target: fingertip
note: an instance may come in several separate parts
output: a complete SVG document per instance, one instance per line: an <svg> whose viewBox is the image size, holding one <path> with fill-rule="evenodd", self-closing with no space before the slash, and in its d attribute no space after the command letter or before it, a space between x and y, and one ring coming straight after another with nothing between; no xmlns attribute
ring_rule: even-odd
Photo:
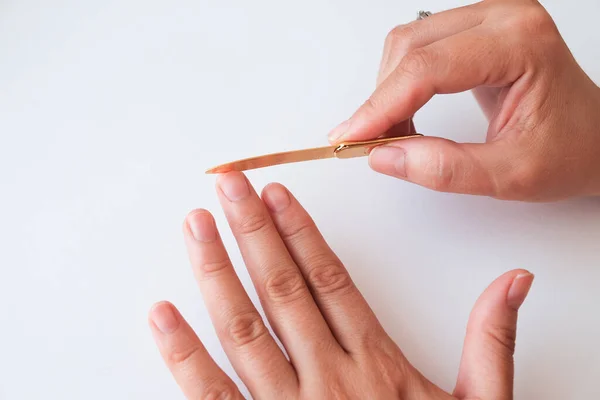
<svg viewBox="0 0 600 400"><path fill-rule="evenodd" d="M289 192L287 188L283 185L279 183L269 183L263 190L261 194L263 201L267 207L271 212L278 212L282 211L288 207L291 203L291 197Z"/></svg>
<svg viewBox="0 0 600 400"><path fill-rule="evenodd" d="M530 271L526 269L525 269L520 268L516 269L509 271L509 273L519 275L533 275Z"/></svg>
<svg viewBox="0 0 600 400"><path fill-rule="evenodd" d="M215 184L217 187L224 181L229 179L233 179L242 177L245 179L246 177L244 173L240 171L229 171L222 173L218 174L215 180Z"/></svg>
<svg viewBox="0 0 600 400"><path fill-rule="evenodd" d="M211 213L207 209L198 208L189 212L184 221L184 232L187 236L191 236L194 240L204 242L210 242L215 240L217 235L215 220Z"/></svg>
<svg viewBox="0 0 600 400"><path fill-rule="evenodd" d="M499 276L491 282L490 286L499 284L508 285L519 275L525 275L532 274L526 269L518 268L505 272Z"/></svg>
<svg viewBox="0 0 600 400"><path fill-rule="evenodd" d="M336 144L345 137L349 130L351 124L351 120L350 119L341 123L329 132L328 137L329 142L332 144Z"/></svg>
<svg viewBox="0 0 600 400"><path fill-rule="evenodd" d="M162 307L173 307L172 303L166 300L162 300L155 303L151 306L149 310L148 315L149 320L151 320L154 313L159 312Z"/></svg>
<svg viewBox="0 0 600 400"><path fill-rule="evenodd" d="M216 180L217 192L223 195L230 202L237 202L246 198L251 194L252 188L251 184L243 173L238 171L233 171L218 176Z"/></svg>
<svg viewBox="0 0 600 400"><path fill-rule="evenodd" d="M526 269L519 268L508 271L504 273L498 277L489 285L488 289L497 287L498 289L502 289L508 291L513 282L518 279L525 277L531 277L532 280L535 275Z"/></svg>
<svg viewBox="0 0 600 400"><path fill-rule="evenodd" d="M201 214L207 214L212 217L212 214L207 209L201 208L197 208L189 211L185 218L184 223L188 223L191 219L195 218L196 215Z"/></svg>
<svg viewBox="0 0 600 400"><path fill-rule="evenodd" d="M525 298L533 280L533 274L526 269L516 269L507 272L496 278L484 291L475 303L469 318L460 370L454 394L461 398L488 398L493 393L500 393L509 392L512 383L513 359L518 319L518 308Z"/></svg>
<svg viewBox="0 0 600 400"><path fill-rule="evenodd" d="M512 309L518 310L521 306L525 300L530 290L534 280L535 276L530 272L525 270L521 270L515 274L510 285L507 295L507 303Z"/></svg>
<svg viewBox="0 0 600 400"><path fill-rule="evenodd" d="M268 183L263 189L261 193L261 198L266 192L270 191L275 190L280 190L282 189L287 191L287 188L282 184L278 182L270 182L272 183Z"/></svg>
<svg viewBox="0 0 600 400"><path fill-rule="evenodd" d="M167 301L161 301L154 304L149 311L148 318L149 322L152 327L157 329L164 334L171 334L179 327L180 321L179 314L173 304Z"/></svg>

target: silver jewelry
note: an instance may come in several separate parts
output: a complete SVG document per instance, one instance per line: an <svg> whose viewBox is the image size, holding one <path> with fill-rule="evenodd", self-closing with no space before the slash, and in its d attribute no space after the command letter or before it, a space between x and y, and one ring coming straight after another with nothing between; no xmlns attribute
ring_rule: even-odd
<svg viewBox="0 0 600 400"><path fill-rule="evenodd" d="M417 20L421 20L432 15L432 12L426 11L421 11L423 10L419 11L418 10L417 16Z"/></svg>

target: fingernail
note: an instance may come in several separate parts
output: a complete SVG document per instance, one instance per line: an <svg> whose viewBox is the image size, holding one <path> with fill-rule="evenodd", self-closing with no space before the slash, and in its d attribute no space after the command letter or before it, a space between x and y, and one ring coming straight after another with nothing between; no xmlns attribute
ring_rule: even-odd
<svg viewBox="0 0 600 400"><path fill-rule="evenodd" d="M514 279L509 289L507 297L507 302L510 307L517 309L522 305L530 289L534 279L534 275L528 272L517 275Z"/></svg>
<svg viewBox="0 0 600 400"><path fill-rule="evenodd" d="M151 312L151 319L156 326L162 333L167 334L171 334L178 328L179 324L179 320L176 315L174 311L173 306L166 302L162 302L155 305Z"/></svg>
<svg viewBox="0 0 600 400"><path fill-rule="evenodd" d="M187 222L195 240L202 242L211 242L215 240L217 235L217 232L214 220L208 211L204 210L198 210L189 214L187 218Z"/></svg>
<svg viewBox="0 0 600 400"><path fill-rule="evenodd" d="M406 177L406 173L405 162L406 154L404 149L396 146L380 146L372 149L369 159L370 165L375 171L389 175L399 177Z"/></svg>
<svg viewBox="0 0 600 400"><path fill-rule="evenodd" d="M350 120L346 120L340 124L329 133L328 138L330 142L334 142L338 140L344 136L344 135L348 130L350 126Z"/></svg>
<svg viewBox="0 0 600 400"><path fill-rule="evenodd" d="M288 192L282 185L276 184L271 184L265 188L263 197L268 209L272 212L279 212L283 210L289 206L290 202L290 197Z"/></svg>
<svg viewBox="0 0 600 400"><path fill-rule="evenodd" d="M235 202L243 199L249 195L250 191L248 186L248 182L243 174L236 172L223 175L218 178L218 184L220 188L228 200Z"/></svg>

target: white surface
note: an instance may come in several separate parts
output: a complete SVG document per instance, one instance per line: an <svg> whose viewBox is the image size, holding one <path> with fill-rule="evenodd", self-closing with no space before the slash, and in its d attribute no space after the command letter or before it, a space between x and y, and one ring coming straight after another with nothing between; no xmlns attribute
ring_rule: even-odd
<svg viewBox="0 0 600 400"><path fill-rule="evenodd" d="M348 116L372 91L384 37L393 26L413 19L418 9L438 10L466 4L458 0L301 1L134 0L78 1L0 1L0 180L1 184L0 249L0 399L177 399L182 397L155 348L145 321L151 303L168 298L182 310L217 360L228 372L232 371L216 339L190 271L180 229L185 214L195 206L214 211L240 274L249 288L249 280L216 201L212 177L203 175L204 168L239 157L324 144L328 130ZM258 190L271 180L286 183L310 211L391 334L413 363L445 390L453 389L468 314L479 293L496 277L512 268L527 267L538 276L520 317L516 358L516 399L588 399L599 398L600 338L600 200L581 200L549 205L532 205L437 193L375 174L362 159L285 166L248 173ZM597 29L598 1L545 2L583 68L598 82L600 78L600 33ZM470 94L437 97L416 116L418 130L465 141L483 141L486 124ZM572 12L573 7L587 7L587 13Z"/></svg>

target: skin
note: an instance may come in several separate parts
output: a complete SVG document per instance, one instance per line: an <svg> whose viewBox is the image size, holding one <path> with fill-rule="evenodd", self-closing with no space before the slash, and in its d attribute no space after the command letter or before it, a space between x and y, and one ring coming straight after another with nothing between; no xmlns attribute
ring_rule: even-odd
<svg viewBox="0 0 600 400"><path fill-rule="evenodd" d="M513 399L513 358L518 310L533 283L533 275L524 270L509 271L494 281L477 300L469 319L457 383L452 393L445 393L414 368L382 327L341 263L326 243L308 214L290 192L278 183L267 186L260 199L243 174L234 172L219 177L216 190L269 322L286 353L277 344L234 272L210 213L201 209L190 212L184 224L184 235L194 273L221 344L239 377L256 399ZM438 137L427 136L375 148L368 157L371 167L376 171L438 191L482 195L506 200L553 201L579 196L600 195L600 90L577 64L546 10L535 0L489 0L444 12L394 28L386 39L376 89L366 102L348 119L330 133L331 143L415 132L411 117L436 94L472 91L489 121L485 144L457 143ZM237 399L243 397L231 379L218 367L186 321L171 303L160 302L150 310L149 324L164 361L188 399Z"/></svg>
<svg viewBox="0 0 600 400"><path fill-rule="evenodd" d="M264 189L261 199L241 172L232 172L218 178L217 191L221 204L258 294L267 319L288 356L282 352L240 282L232 266L210 213L201 209L192 211L186 218L183 229L188 252L195 277L221 344L235 370L255 399L513 399L513 360L518 310L532 285L533 275L524 270L510 271L493 282L479 298L470 316L456 388L453 393L446 393L428 380L410 364L400 349L386 333L340 261L328 246L309 215L283 185L271 184ZM160 302L151 309L149 324L163 358L187 399L239 399L243 396L233 382L214 362L193 330L170 302Z"/></svg>
<svg viewBox="0 0 600 400"><path fill-rule="evenodd" d="M488 0L479 3L434 14L426 19L395 27L386 38L376 90L353 115L330 133L330 142L372 139L380 136L404 134L410 130L409 119L436 94L455 93L472 90L489 122L485 143L459 143L429 135L374 149L370 156L370 165L376 171L438 191L488 196L500 199L541 202L560 200L578 196L595 196L600 194L600 90L578 65L546 10L535 0Z"/></svg>

